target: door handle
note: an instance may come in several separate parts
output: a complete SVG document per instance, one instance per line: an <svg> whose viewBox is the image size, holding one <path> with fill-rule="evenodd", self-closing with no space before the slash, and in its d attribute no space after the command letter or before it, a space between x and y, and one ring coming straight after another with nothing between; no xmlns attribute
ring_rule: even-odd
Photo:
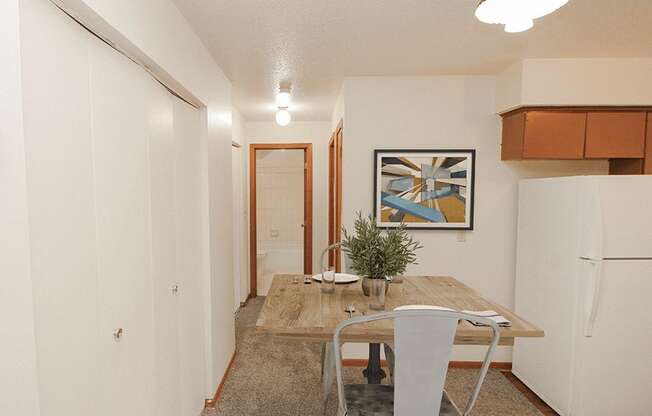
<svg viewBox="0 0 652 416"><path fill-rule="evenodd" d="M594 268L591 274L591 282L593 285L591 292L590 308L585 325L584 333L585 337L592 337L598 309L601 286L602 270L602 262L598 261L587 261Z"/></svg>
<svg viewBox="0 0 652 416"><path fill-rule="evenodd" d="M113 333L114 340L117 342L121 339L124 334L124 332L123 328L117 328Z"/></svg>

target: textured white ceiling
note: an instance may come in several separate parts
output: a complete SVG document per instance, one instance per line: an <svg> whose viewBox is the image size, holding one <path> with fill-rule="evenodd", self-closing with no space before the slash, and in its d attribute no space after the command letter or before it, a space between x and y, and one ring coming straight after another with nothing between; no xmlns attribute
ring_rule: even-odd
<svg viewBox="0 0 652 416"><path fill-rule="evenodd" d="M504 33L501 26L482 24L474 18L474 9L479 0L173 0L234 84L234 102L247 120L270 121L274 119L274 95L281 79L293 82L293 120L328 120L341 82L344 76L389 75L483 74L496 72L517 59L527 57L637 57L652 56L652 0L572 0L556 13L535 21L535 27L528 32L517 34Z"/></svg>

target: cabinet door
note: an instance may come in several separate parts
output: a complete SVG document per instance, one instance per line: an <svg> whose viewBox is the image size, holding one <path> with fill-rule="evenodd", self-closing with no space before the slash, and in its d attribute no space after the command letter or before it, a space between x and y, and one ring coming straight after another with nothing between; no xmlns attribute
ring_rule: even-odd
<svg viewBox="0 0 652 416"><path fill-rule="evenodd" d="M526 113L517 113L508 116L503 119L501 149L501 160L521 160L523 157L523 145Z"/></svg>
<svg viewBox="0 0 652 416"><path fill-rule="evenodd" d="M586 121L586 113L582 112L540 111L531 111L526 114L523 150L523 158L528 159L582 159L584 155L584 144Z"/></svg>
<svg viewBox="0 0 652 416"><path fill-rule="evenodd" d="M589 112L587 118L586 148L585 157L602 159L607 158L643 158L645 149L646 112L623 112Z"/></svg>
<svg viewBox="0 0 652 416"><path fill-rule="evenodd" d="M93 159L94 166L98 267L97 265L100 321L99 330L102 350L102 374L96 376L101 379L102 387L97 405L98 415L150 415L153 408L153 310L151 273L148 148L147 138L148 132L142 69L94 38L90 45ZM116 341L111 334L122 327L122 336Z"/></svg>
<svg viewBox="0 0 652 416"><path fill-rule="evenodd" d="M647 124L646 129L647 133L646 138L646 151L644 165L644 174L652 174L652 112L647 114Z"/></svg>

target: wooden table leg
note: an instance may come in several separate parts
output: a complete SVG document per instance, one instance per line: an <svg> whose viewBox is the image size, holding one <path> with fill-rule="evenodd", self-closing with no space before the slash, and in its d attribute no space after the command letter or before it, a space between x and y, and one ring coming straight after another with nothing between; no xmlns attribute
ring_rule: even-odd
<svg viewBox="0 0 652 416"><path fill-rule="evenodd" d="M367 369L363 370L363 374L367 379L368 384L381 384L381 380L387 376L381 367L380 352L380 343L369 343L369 356Z"/></svg>

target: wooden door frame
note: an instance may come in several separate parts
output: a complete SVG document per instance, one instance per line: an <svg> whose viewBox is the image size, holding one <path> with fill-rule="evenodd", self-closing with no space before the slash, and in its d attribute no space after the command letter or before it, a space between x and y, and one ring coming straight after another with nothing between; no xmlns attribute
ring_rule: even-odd
<svg viewBox="0 0 652 416"><path fill-rule="evenodd" d="M312 274L313 228L313 156L311 143L253 143L249 145L249 238L250 254L249 258L250 264L250 284L249 297L257 297L257 221L256 186L256 150L304 150L304 251L303 255L304 259L304 274Z"/></svg>
<svg viewBox="0 0 652 416"><path fill-rule="evenodd" d="M328 230L329 245L336 243L341 241L342 219L342 151L343 129L343 120L340 120L329 141L328 166L329 171L328 186L328 199L329 203L328 212ZM335 267L336 272L341 272L341 250L337 249L329 252L328 263L330 267Z"/></svg>

